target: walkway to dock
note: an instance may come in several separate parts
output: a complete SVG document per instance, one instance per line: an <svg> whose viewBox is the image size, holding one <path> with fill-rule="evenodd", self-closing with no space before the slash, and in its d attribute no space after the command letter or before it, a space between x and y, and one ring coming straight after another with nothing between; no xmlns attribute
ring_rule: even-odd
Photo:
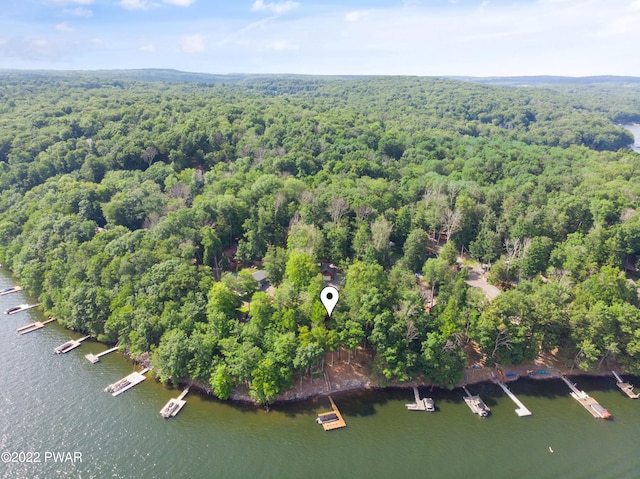
<svg viewBox="0 0 640 479"><path fill-rule="evenodd" d="M22 335L41 329L47 324L51 322L56 320L55 318L51 318L51 319L41 322L36 322L29 324L29 325L18 328L15 330L21 335Z"/></svg>
<svg viewBox="0 0 640 479"><path fill-rule="evenodd" d="M319 414L316 420L318 423L322 425L325 431L337 429L346 427L346 424L340 412L336 406L330 395L329 398L333 411Z"/></svg>
<svg viewBox="0 0 640 479"><path fill-rule="evenodd" d="M435 406L434 402L432 398L420 398L419 392L417 387L413 385L413 390L415 399L415 403L406 404L407 410L423 411L427 411L432 412L435 410Z"/></svg>
<svg viewBox="0 0 640 479"><path fill-rule="evenodd" d="M518 407L515 411L517 415L521 417L533 415L524 405L508 388L505 384L499 381L495 381L501 388Z"/></svg>
<svg viewBox="0 0 640 479"><path fill-rule="evenodd" d="M55 348L54 351L55 354L64 354L80 346L82 342L91 336L86 336L76 340L71 340Z"/></svg>
<svg viewBox="0 0 640 479"><path fill-rule="evenodd" d="M118 346L109 349L95 355L90 353L86 355L85 354L85 358L89 360L92 364L98 363L100 361L100 357L101 357L110 353L118 350Z"/></svg>
<svg viewBox="0 0 640 479"><path fill-rule="evenodd" d="M124 378L110 385L105 388L105 392L110 392L114 397L119 395L135 386L145 380L147 377L143 375L150 369L146 368L139 372L134 372L130 374Z"/></svg>
<svg viewBox="0 0 640 479"><path fill-rule="evenodd" d="M594 399L584 392L578 389L575 384L570 381L563 375L561 378L571 390L571 396L579 402L587 411L591 413L594 418L602 418L607 419L611 418L611 414Z"/></svg>
<svg viewBox="0 0 640 479"><path fill-rule="evenodd" d="M186 403L184 399L189 392L189 388L187 388L176 398L170 399L168 403L161 409L160 414L165 418L175 417L180 411Z"/></svg>
<svg viewBox="0 0 640 479"><path fill-rule="evenodd" d="M629 398L636 399L640 397L640 395L636 394L633 390L633 386L629 383L624 382L620 376L614 371L611 371L616 379L616 384Z"/></svg>

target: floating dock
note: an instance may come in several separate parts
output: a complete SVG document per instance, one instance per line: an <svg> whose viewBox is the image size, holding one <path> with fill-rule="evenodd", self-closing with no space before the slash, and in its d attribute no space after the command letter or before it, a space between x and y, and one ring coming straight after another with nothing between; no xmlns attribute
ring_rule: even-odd
<svg viewBox="0 0 640 479"><path fill-rule="evenodd" d="M96 355L90 353L85 355L85 358L89 360L92 364L98 363L100 361L100 357L101 357L110 353L118 350L118 346L115 346Z"/></svg>
<svg viewBox="0 0 640 479"><path fill-rule="evenodd" d="M71 340L66 342L60 346L56 347L54 350L54 354L64 354L80 346L82 342L91 336L86 336L77 340Z"/></svg>
<svg viewBox="0 0 640 479"><path fill-rule="evenodd" d="M316 420L317 423L322 425L325 431L337 429L346 427L346 424L340 412L331 397L329 396L333 411L319 414Z"/></svg>
<svg viewBox="0 0 640 479"><path fill-rule="evenodd" d="M183 398L189 393L189 388L187 388L176 398L172 398L160 411L161 416L165 418L175 417L180 411L184 406L187 402Z"/></svg>
<svg viewBox="0 0 640 479"><path fill-rule="evenodd" d="M37 303L31 305L27 304L23 304L10 308L5 311L5 314L10 315L14 314L34 308L40 306L41 303Z"/></svg>
<svg viewBox="0 0 640 479"><path fill-rule="evenodd" d="M29 325L18 328L15 330L21 335L23 335L41 329L47 324L51 322L57 320L54 318L52 318L48 320L43 322L36 322L29 324Z"/></svg>
<svg viewBox="0 0 640 479"><path fill-rule="evenodd" d="M115 397L132 388L146 379L147 377L143 375L150 369L146 368L139 372L134 372L130 374L124 378L110 385L105 388L105 392L110 392Z"/></svg>
<svg viewBox="0 0 640 479"><path fill-rule="evenodd" d="M638 394L633 391L633 386L629 383L624 382L620 376L614 371L611 371L616 379L616 384L629 398L636 399L640 397Z"/></svg>
<svg viewBox="0 0 640 479"><path fill-rule="evenodd" d="M518 416L523 417L533 415L524 405L508 388L505 384L499 381L495 381L501 388L518 407L515 411Z"/></svg>
<svg viewBox="0 0 640 479"><path fill-rule="evenodd" d="M562 376L561 378L571 390L571 396L579 402L587 411L591 413L594 418L600 418L607 419L611 418L611 414L594 399L584 392L578 389L575 384L568 380L566 377Z"/></svg>
<svg viewBox="0 0 640 479"><path fill-rule="evenodd" d="M421 400L418 389L415 385L413 389L415 399L415 403L406 404L407 410L435 412L435 404L433 398L422 398Z"/></svg>
<svg viewBox="0 0 640 479"><path fill-rule="evenodd" d="M0 296L2 296L14 293L22 290L23 289L19 286L12 286L14 287L6 288L0 291Z"/></svg>
<svg viewBox="0 0 640 479"><path fill-rule="evenodd" d="M468 405L472 412L482 417L486 417L490 414L490 409L478 395L472 395L463 385L463 389L467 395L464 399L467 405Z"/></svg>

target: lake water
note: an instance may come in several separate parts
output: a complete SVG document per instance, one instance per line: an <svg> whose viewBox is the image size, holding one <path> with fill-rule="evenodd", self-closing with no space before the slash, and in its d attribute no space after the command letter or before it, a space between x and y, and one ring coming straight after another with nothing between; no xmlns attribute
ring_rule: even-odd
<svg viewBox="0 0 640 479"><path fill-rule="evenodd" d="M635 141L631 148L636 151L640 153L640 125L623 125L623 128L627 129L629 131L634 135Z"/></svg>
<svg viewBox="0 0 640 479"><path fill-rule="evenodd" d="M39 453L40 464L0 463L0 479L98 478L347 478L351 479L404 477L455 478L637 478L639 474L638 433L640 402L626 398L609 378L577 378L578 385L601 402L615 417L610 421L596 420L568 395L568 388L559 380L540 381L520 380L510 386L534 415L521 419L514 413L515 405L493 384L469 386L472 393L480 393L492 409L492 416L483 420L472 414L463 401L460 390L428 393L436 399L437 413L409 412L403 407L414 396L410 390L373 391L333 395L349 427L328 433L315 423L316 414L331 409L327 398L274 407L268 414L261 409L222 402L194 394L187 395L187 405L175 419L163 420L158 412L168 399L179 394L149 379L115 399L102 389L134 370L132 363L118 353L105 356L99 364L90 364L83 355L103 351L107 346L88 341L66 355L55 356L52 349L77 335L52 322L39 331L19 337L14 329L42 317L35 310L8 316L0 313L0 453ZM59 464L45 459L45 453L82 453L82 462ZM0 297L0 311L32 299L21 293ZM0 270L0 290L14 284L5 271Z"/></svg>

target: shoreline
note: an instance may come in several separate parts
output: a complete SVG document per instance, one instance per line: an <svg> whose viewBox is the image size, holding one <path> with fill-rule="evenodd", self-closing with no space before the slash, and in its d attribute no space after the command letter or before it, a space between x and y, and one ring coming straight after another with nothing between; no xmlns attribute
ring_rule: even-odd
<svg viewBox="0 0 640 479"><path fill-rule="evenodd" d="M282 393L274 402L267 405L262 405L256 402L244 391L235 390L227 401L221 401L258 408L269 408L280 405L288 405L300 402L311 401L320 398L325 398L333 394L354 393L372 391L399 390L410 390L414 387L436 389L447 391L451 391L465 386L491 383L495 385L495 381L485 379L456 385L452 390L429 383L420 382L396 383L385 385L374 385L332 390L321 393L304 396L295 395L291 396L291 390ZM515 376L502 382L506 383L515 382L520 379L536 381L547 381L560 379L563 374L547 374L549 375L521 376ZM569 378L599 378L610 377L614 380L612 373L599 373L576 371L570 374L563 375ZM187 381L179 384L187 385L195 391L208 397L215 397L210 387L200 383ZM622 376L636 376L622 372Z"/></svg>
<svg viewBox="0 0 640 479"><path fill-rule="evenodd" d="M393 383L381 384L369 377L357 382L353 380L341 387L336 387L329 390L312 390L308 388L305 392L301 391L295 385L290 389L279 394L275 401L266 405L261 405L251 398L245 385L236 387L227 401L233 403L268 409L274 406L292 404L297 402L310 401L320 398L325 398L336 393L351 393L397 389L408 390L414 387L448 390L458 389L464 386L488 383L496 383L498 378L505 383L515 382L520 379L526 379L536 381L544 381L558 379L564 376L571 378L587 377L592 378L610 377L614 380L611 370L615 371L624 376L636 376L625 372L620 368L602 369L597 372L590 372L578 370L571 368L549 368L546 374L539 374L543 369L534 369L535 374L529 374L525 372L539 365L532 363L506 368L477 368L469 367L465 369L465 377L469 373L475 376L459 382L451 389L420 380L416 380L403 383ZM195 381L187 381L178 383L186 385L207 396L215 396L209 386ZM516 376L504 377L500 378L494 373L501 370L504 374L513 372ZM322 379L316 379L318 385Z"/></svg>
<svg viewBox="0 0 640 479"><path fill-rule="evenodd" d="M326 377L322 378L296 380L291 388L280 393L272 403L260 404L249 395L247 386L243 384L235 387L227 401L217 398L208 384L188 379L164 387L188 387L207 397L213 397L220 401L269 410L270 407L324 398L336 393L351 393L392 389L410 389L414 387L448 390L458 389L464 386L488 383L496 383L499 378L505 384L524 378L535 381L546 381L565 377L613 378L612 370L624 376L636 376L627 372L618 364L612 361L607 362L600 367L599 371L583 371L566 365L552 355L543 355L533 362L514 366L500 366L488 367L475 364L465 367L463 380L451 388L444 387L418 379L402 383L392 382L379 382L369 374L366 361L371 355L361 351L352 358L350 364L344 363L339 360L333 366L327 361L324 373ZM151 363L148 351L137 358L132 357L129 351L121 351L125 356L135 364L142 367L148 367L153 374L153 379L157 381L156 372ZM336 369L352 369L346 377L327 379L336 373ZM507 376L510 372L515 375Z"/></svg>

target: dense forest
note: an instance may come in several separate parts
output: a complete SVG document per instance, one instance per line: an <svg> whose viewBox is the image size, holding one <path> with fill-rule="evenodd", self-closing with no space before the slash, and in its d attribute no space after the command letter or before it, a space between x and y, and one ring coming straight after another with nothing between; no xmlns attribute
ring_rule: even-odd
<svg viewBox="0 0 640 479"><path fill-rule="evenodd" d="M254 400L265 404L341 352L345 362L358 347L373 353L372 371L381 381L400 382L419 378L450 388L461 379L470 348L481 352L487 364L520 364L551 351L587 372L610 358L631 372L640 373L640 311L635 279L640 253L640 155L626 148L634 138L617 123L640 121L640 85L584 84L518 88L434 78L390 77L352 78L280 77L176 77L175 82L143 81L139 75L63 74L0 72L0 260L61 324L129 350L134 357L149 353L160 380L176 383L187 378L209 385L216 396L227 399L235 386L245 384ZM318 297L325 284L320 268L330 263L337 266L341 299L329 319ZM504 291L491 302L465 282L471 259L486 265L488 278ZM267 271L269 290L253 279L255 268Z"/></svg>

